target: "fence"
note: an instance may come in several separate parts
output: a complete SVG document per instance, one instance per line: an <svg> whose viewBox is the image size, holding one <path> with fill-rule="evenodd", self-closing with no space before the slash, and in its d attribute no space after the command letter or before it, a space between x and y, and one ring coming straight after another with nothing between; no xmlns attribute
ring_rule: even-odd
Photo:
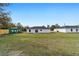
<svg viewBox="0 0 79 59"><path fill-rule="evenodd" d="M3 34L9 34L9 30L7 29L0 29L0 35Z"/></svg>

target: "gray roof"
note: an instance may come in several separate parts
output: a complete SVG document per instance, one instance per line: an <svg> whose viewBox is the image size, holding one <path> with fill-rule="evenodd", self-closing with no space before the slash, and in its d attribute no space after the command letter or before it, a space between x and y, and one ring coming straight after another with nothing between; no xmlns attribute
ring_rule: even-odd
<svg viewBox="0 0 79 59"><path fill-rule="evenodd" d="M58 27L61 28L79 28L79 26L61 26L63 27Z"/></svg>
<svg viewBox="0 0 79 59"><path fill-rule="evenodd" d="M27 28L30 29L50 29L43 26L35 26L33 27Z"/></svg>

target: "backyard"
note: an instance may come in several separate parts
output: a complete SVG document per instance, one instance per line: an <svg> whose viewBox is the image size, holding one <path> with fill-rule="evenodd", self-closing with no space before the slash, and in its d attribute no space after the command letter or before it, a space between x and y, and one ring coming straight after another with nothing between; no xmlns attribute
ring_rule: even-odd
<svg viewBox="0 0 79 59"><path fill-rule="evenodd" d="M18 33L20 34L15 34L1 35L0 38L0 55L3 56L70 56L68 55L73 56L71 55L76 56L74 55L78 56L77 55L79 56L79 33L55 33L41 34L34 34L22 33Z"/></svg>

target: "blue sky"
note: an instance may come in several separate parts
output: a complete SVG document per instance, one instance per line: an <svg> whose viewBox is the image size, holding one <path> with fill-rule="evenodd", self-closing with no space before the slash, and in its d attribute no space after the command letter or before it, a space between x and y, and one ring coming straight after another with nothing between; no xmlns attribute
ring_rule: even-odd
<svg viewBox="0 0 79 59"><path fill-rule="evenodd" d="M61 4L63 3L15 3L17 4L13 4L9 6L8 5L8 10L11 11L12 22L15 23L16 23L20 22L22 25L27 26L27 25L29 26L33 26L48 25L57 24L62 25L66 24L67 25L79 25L79 4L75 3L76 4L70 3L71 4L65 3Z"/></svg>

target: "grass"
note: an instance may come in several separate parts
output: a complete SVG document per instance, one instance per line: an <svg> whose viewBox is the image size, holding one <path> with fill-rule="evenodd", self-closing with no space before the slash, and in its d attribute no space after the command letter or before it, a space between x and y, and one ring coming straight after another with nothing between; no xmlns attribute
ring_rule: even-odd
<svg viewBox="0 0 79 59"><path fill-rule="evenodd" d="M11 56L9 55L16 56L79 56L79 33L56 33L42 34L32 34L22 33L18 33L20 34L15 34L5 35L1 35L0 38L0 55L5 56Z"/></svg>

